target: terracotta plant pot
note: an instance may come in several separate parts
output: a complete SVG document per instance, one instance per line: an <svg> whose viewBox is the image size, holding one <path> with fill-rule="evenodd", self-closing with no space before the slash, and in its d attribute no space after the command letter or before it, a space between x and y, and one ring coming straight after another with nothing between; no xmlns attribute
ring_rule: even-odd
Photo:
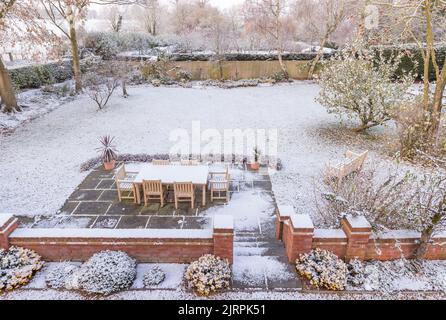
<svg viewBox="0 0 446 320"><path fill-rule="evenodd" d="M253 162L255 163L251 163L249 164L250 168L250 169L255 170L259 170L260 166L260 163L258 162Z"/></svg>
<svg viewBox="0 0 446 320"><path fill-rule="evenodd" d="M109 171L114 169L115 167L115 163L116 161L114 160L110 162L104 162L104 166L105 170Z"/></svg>

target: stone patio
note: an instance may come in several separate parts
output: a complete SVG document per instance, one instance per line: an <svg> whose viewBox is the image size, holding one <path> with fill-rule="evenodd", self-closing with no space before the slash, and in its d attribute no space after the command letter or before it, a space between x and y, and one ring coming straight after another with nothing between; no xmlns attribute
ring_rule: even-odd
<svg viewBox="0 0 446 320"><path fill-rule="evenodd" d="M302 288L293 266L288 263L282 243L275 239L275 216L276 204L267 168L262 168L257 172L249 171L241 165L230 167L231 181L231 200L227 206L221 201L211 202L208 194L205 208L201 204L201 190L196 189L196 205L194 210L186 203L181 203L179 209L175 209L173 202L173 194L169 194L168 203L162 208L159 203L152 203L146 207L129 201L119 202L114 180L114 172L97 168L91 172L71 195L60 210L53 215L32 217L18 216L21 227L38 228L105 228L128 229L148 228L159 229L203 229L212 227L212 216L218 214L230 214L234 216L235 227L234 248L234 266L233 289L251 288L268 289L284 288L282 289ZM255 207L258 202L263 203L260 208Z"/></svg>

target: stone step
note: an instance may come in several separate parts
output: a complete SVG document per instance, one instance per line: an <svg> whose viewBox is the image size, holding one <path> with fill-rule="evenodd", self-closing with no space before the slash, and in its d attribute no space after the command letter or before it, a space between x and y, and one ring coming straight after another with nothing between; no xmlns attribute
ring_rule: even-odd
<svg viewBox="0 0 446 320"><path fill-rule="evenodd" d="M234 247L234 255L237 256L261 256L268 250L267 248L247 247Z"/></svg>
<svg viewBox="0 0 446 320"><path fill-rule="evenodd" d="M270 245L271 244L267 242L251 241L234 241L234 247L269 247Z"/></svg>

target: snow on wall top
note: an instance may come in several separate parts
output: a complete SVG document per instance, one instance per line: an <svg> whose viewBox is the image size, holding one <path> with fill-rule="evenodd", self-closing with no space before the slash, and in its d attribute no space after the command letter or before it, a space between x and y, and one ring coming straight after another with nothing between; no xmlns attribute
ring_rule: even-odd
<svg viewBox="0 0 446 320"><path fill-rule="evenodd" d="M416 239L420 238L421 234L420 232L413 230L400 229L396 230L393 230L385 231L378 233L377 232L374 236L375 239L407 239L412 238Z"/></svg>
<svg viewBox="0 0 446 320"><path fill-rule="evenodd" d="M314 228L314 226L312 221L309 215L303 214L294 214L290 216L294 228L301 228L310 229Z"/></svg>
<svg viewBox="0 0 446 320"><path fill-rule="evenodd" d="M57 238L61 237L72 238L130 238L169 239L211 239L213 236L213 229L179 229L99 229L88 229L86 228L78 229L39 228L33 229L23 228L19 228L12 233L10 237L25 238Z"/></svg>
<svg viewBox="0 0 446 320"><path fill-rule="evenodd" d="M234 220L232 216L230 215L215 215L214 218L214 229L233 229L234 227Z"/></svg>
<svg viewBox="0 0 446 320"><path fill-rule="evenodd" d="M0 227L4 226L8 221L9 220L14 216L11 214L0 213Z"/></svg>
<svg viewBox="0 0 446 320"><path fill-rule="evenodd" d="M346 218L352 228L371 228L371 226L370 224L364 216L357 216L347 215Z"/></svg>
<svg viewBox="0 0 446 320"><path fill-rule="evenodd" d="M293 206L289 205L278 205L278 209L280 216L285 217L289 217L295 214L295 211Z"/></svg>
<svg viewBox="0 0 446 320"><path fill-rule="evenodd" d="M314 232L314 238L332 238L347 239L347 237L345 233L342 229L315 229Z"/></svg>

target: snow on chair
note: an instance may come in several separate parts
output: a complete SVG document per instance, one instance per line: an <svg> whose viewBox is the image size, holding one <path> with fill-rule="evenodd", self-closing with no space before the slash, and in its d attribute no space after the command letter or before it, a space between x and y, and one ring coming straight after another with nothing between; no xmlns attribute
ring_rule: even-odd
<svg viewBox="0 0 446 320"><path fill-rule="evenodd" d="M175 204L175 208L178 209L178 202L191 202L191 207L193 210L195 200L194 187L192 182L174 182L174 192Z"/></svg>
<svg viewBox="0 0 446 320"><path fill-rule="evenodd" d="M195 166L199 165L199 161L197 160L191 160L181 159L180 162L181 165L186 166Z"/></svg>
<svg viewBox="0 0 446 320"><path fill-rule="evenodd" d="M125 170L125 165L123 164L118 168L116 170L115 181L118 194L119 201L122 201L123 199L136 201L136 194L133 182L138 172L129 172Z"/></svg>
<svg viewBox="0 0 446 320"><path fill-rule="evenodd" d="M341 163L337 165L329 165L327 169L326 176L329 178L336 178L338 181L338 183L342 181L342 179L355 172L359 172L362 168L368 154L368 150L360 154L355 153L349 150L345 153L345 160Z"/></svg>

